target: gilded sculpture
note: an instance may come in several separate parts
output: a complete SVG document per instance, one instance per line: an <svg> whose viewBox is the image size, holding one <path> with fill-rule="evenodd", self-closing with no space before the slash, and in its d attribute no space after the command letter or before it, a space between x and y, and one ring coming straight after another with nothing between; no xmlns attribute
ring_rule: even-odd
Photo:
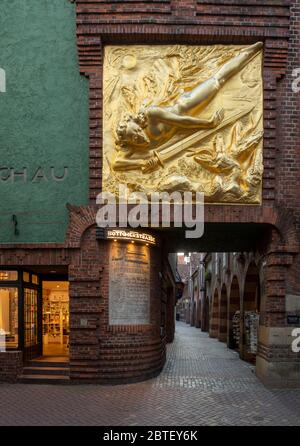
<svg viewBox="0 0 300 446"><path fill-rule="evenodd" d="M219 203L240 203L259 204L261 200L261 186L263 169L262 154L263 125L262 120L262 42L245 47L216 45L212 46L105 46L104 71L104 119L103 142L104 148L103 189L116 192L120 183L127 184L132 191L195 191L204 192L206 202Z"/></svg>

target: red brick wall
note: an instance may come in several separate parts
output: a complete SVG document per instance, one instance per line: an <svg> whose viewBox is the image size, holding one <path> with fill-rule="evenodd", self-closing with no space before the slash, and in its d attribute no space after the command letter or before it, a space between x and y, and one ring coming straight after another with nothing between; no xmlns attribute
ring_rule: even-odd
<svg viewBox="0 0 300 446"><path fill-rule="evenodd" d="M277 90L278 129L279 143L279 150L277 156L276 184L278 200L283 206L293 209L296 217L295 225L295 229L300 235L300 208L299 189L300 155L300 92L297 93L292 91L292 82L296 79L292 75L293 70L300 67L300 0L293 0L291 4L290 33L286 74L279 82ZM300 294L300 259L298 255L288 274L287 281L287 292L294 294Z"/></svg>
<svg viewBox="0 0 300 446"><path fill-rule="evenodd" d="M185 1L175 0L159 2L155 1L146 2L138 1L97 1L77 0L77 31L80 71L90 77L90 195L92 202L101 189L102 145L102 83L102 49L105 44L154 43L210 44L215 43L247 44L260 40L265 41L264 56L264 92L265 140L264 161L265 167L263 189L264 206L273 206L275 197L276 137L275 127L276 113L276 95L277 81L285 71L289 20L289 7L286 1L269 1L267 7L264 1L253 1L246 6L244 1ZM222 209L213 208L222 220ZM226 207L226 213L230 214L231 210ZM258 222L259 213L255 218ZM235 222L234 212L232 216Z"/></svg>
<svg viewBox="0 0 300 446"><path fill-rule="evenodd" d="M80 72L90 78L90 199L93 204L97 195L101 190L102 166L102 54L105 44L161 43L202 44L222 43L235 44L249 44L260 40L264 42L264 149L263 206L219 206L207 205L205 209L205 222L232 223L245 222L268 223L275 226L282 235L286 252L299 252L299 236L295 234L299 225L299 200L297 200L297 167L299 170L299 140L297 106L299 99L290 95L291 71L299 58L299 37L296 20L299 19L299 1L275 0L264 1L252 0L246 3L241 0L187 0L144 1L132 0L124 1L76 0L77 18L77 37ZM299 283L296 283L300 265L298 260L290 270L290 285L293 290L299 290Z"/></svg>
<svg viewBox="0 0 300 446"><path fill-rule="evenodd" d="M150 324L146 325L118 326L109 326L109 242L105 241L96 241L95 226L86 231L82 240L80 252L69 270L71 307L70 360L70 375L73 380L83 380L89 381L95 379L99 382L128 382L146 378L156 375L161 369L165 360L165 337L160 335L161 301L161 289L159 275L161 268L160 248L150 247L150 262L151 266L150 279ZM82 327L81 319L87 319L87 324Z"/></svg>
<svg viewBox="0 0 300 446"><path fill-rule="evenodd" d="M6 352L0 352L0 381L11 382L16 382L17 378L22 374L23 365L22 358L22 352L18 351L8 351Z"/></svg>
<svg viewBox="0 0 300 446"><path fill-rule="evenodd" d="M213 269L211 283L206 287L210 301L210 309L212 316L210 320L210 336L214 335L215 329L221 321L220 315L214 316L214 296L218 296L225 285L227 292L229 305L228 322L230 330L232 326L232 316L237 309L244 311L258 308L260 316L259 321L260 328L258 342L258 353L256 357L246 351L242 335L240 339L240 354L241 358L254 363L257 360L264 359L270 366L270 374L259 374L260 378L269 385L283 386L299 386L299 366L300 354L292 351L291 346L292 338L280 337L280 332L290 333L295 326L287 324L287 315L291 313L286 307L286 296L287 280L291 257L277 253L271 253L264 255L260 252L254 253L236 253L236 255L230 255L228 266L220 268L220 272L216 274ZM264 334L273 332L274 327L278 337L269 337ZM240 326L241 334L244 328L242 319ZM300 315L299 308L292 313ZM277 364L279 372L275 372Z"/></svg>

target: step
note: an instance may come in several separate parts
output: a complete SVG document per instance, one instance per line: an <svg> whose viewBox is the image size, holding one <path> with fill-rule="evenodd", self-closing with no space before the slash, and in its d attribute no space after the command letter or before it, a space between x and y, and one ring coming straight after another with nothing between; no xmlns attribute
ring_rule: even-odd
<svg viewBox="0 0 300 446"><path fill-rule="evenodd" d="M39 375L33 374L35 375L22 375L18 378L18 382L20 383L33 384L69 384L70 380L68 376L56 375Z"/></svg>
<svg viewBox="0 0 300 446"><path fill-rule="evenodd" d="M57 362L45 361L33 360L26 363L26 367L30 367L49 368L69 368L69 362Z"/></svg>
<svg viewBox="0 0 300 446"><path fill-rule="evenodd" d="M23 368L23 375L62 375L66 376L69 375L69 368L65 367L54 367L34 366L27 366Z"/></svg>

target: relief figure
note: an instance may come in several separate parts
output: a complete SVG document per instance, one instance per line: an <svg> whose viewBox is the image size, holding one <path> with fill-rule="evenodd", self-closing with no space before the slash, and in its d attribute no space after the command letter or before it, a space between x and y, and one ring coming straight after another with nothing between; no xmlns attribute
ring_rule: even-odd
<svg viewBox="0 0 300 446"><path fill-rule="evenodd" d="M241 70L262 48L262 43L259 42L241 50L238 55L226 62L214 75L191 90L182 94L173 105L163 107L154 105L141 108L136 115L129 115L119 123L116 130L118 151L116 158L113 164L113 170L125 170L138 169L143 167L152 150L159 146L162 140L170 139L178 128L186 130L195 129L207 129L217 127L222 121L224 117L224 111L221 107L212 115L210 119L202 119L194 115L200 113L205 108L221 89L225 82Z"/></svg>

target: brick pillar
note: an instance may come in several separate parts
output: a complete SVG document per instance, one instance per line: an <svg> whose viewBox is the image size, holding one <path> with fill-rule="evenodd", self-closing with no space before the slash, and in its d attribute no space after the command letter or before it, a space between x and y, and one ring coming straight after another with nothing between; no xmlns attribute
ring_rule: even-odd
<svg viewBox="0 0 300 446"><path fill-rule="evenodd" d="M238 281L236 277L236 275L232 280L229 299L228 322L228 340L227 344L229 348L239 348L239 344L237 346L233 338L233 320L234 314L238 311L240 311L240 293Z"/></svg>
<svg viewBox="0 0 300 446"><path fill-rule="evenodd" d="M211 307L211 312L210 310L211 315L210 319L209 336L213 338L217 338L218 337L219 325L219 305L218 300L219 302L218 294L216 291L213 297L212 296Z"/></svg>
<svg viewBox="0 0 300 446"><path fill-rule="evenodd" d="M254 352L250 352L246 345L246 336L245 315L247 311L256 311L260 312L261 292L260 275L258 267L255 263L251 262L252 263L248 266L247 273L245 279L244 288L241 303L240 333L240 338L239 347L240 357L247 362L256 363L256 355Z"/></svg>
<svg viewBox="0 0 300 446"><path fill-rule="evenodd" d="M166 321L166 341L171 343L174 339L175 327L175 290L172 286L167 289L167 300Z"/></svg>
<svg viewBox="0 0 300 446"><path fill-rule="evenodd" d="M219 341L223 342L227 342L227 296L226 289L222 288L221 295L219 307L219 324L218 337Z"/></svg>
<svg viewBox="0 0 300 446"><path fill-rule="evenodd" d="M201 328L201 301L200 296L197 295L196 302L196 310L195 327L197 328Z"/></svg>
<svg viewBox="0 0 300 446"><path fill-rule="evenodd" d="M286 281L288 270L293 261L293 256L283 253L272 253L267 256L265 265L263 269L264 283L262 290L262 298L260 320L258 353L256 361L256 374L266 385L280 387L300 387L300 353L296 353L292 351L292 330L299 324L293 325L288 324L287 317L290 312L300 315L300 296L292 296L286 293Z"/></svg>
<svg viewBox="0 0 300 446"><path fill-rule="evenodd" d="M107 245L103 244L101 245L96 242L95 228L87 230L83 237L81 250L72 256L72 262L69 267L70 297L70 379L77 380L93 381L98 379L99 364L100 358L101 326L105 307L105 302L104 298L107 287L107 282L106 277L108 260L107 255Z"/></svg>
<svg viewBox="0 0 300 446"><path fill-rule="evenodd" d="M209 308L209 298L203 293L204 295L202 300L201 309L201 331L206 332L210 331L209 330L210 313Z"/></svg>

